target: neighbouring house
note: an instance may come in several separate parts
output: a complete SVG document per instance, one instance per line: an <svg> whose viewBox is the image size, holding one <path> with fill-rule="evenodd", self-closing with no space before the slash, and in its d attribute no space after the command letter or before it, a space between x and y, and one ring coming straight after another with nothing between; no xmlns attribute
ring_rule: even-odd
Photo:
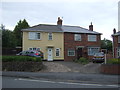
<svg viewBox="0 0 120 90"><path fill-rule="evenodd" d="M116 32L116 28L115 30L114 28L112 36L113 38L113 58L117 58L120 57L120 31Z"/></svg>
<svg viewBox="0 0 120 90"><path fill-rule="evenodd" d="M88 29L77 26L62 25L62 18L61 20L59 16L58 18L57 25L40 24L26 29L21 30L23 31L23 50L41 50L44 54L44 60L52 61L55 60L64 60L66 61L78 59L81 57L85 57L86 58L91 59L94 54L95 53L100 51L101 33L100 33L93 31L93 27L92 22Z"/></svg>

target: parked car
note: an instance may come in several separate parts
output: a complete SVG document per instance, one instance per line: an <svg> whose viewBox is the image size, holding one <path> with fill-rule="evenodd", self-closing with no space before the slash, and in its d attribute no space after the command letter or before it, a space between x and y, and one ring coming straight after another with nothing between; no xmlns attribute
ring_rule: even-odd
<svg viewBox="0 0 120 90"><path fill-rule="evenodd" d="M102 52L98 52L100 53L95 53L95 54L92 60L94 62L92 63L97 62L104 62L105 58L104 53Z"/></svg>
<svg viewBox="0 0 120 90"><path fill-rule="evenodd" d="M43 52L34 50L25 50L27 51L23 51L15 55L29 56L38 57L44 58L43 57Z"/></svg>

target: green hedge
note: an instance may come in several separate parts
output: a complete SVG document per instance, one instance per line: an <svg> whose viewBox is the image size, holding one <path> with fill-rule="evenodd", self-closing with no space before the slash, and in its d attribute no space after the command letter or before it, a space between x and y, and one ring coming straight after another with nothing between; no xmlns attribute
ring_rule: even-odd
<svg viewBox="0 0 120 90"><path fill-rule="evenodd" d="M110 64L120 64L120 59L115 58L107 60L107 63Z"/></svg>
<svg viewBox="0 0 120 90"><path fill-rule="evenodd" d="M81 59L75 60L75 62L80 63L84 65L89 63L89 60L83 57L79 58Z"/></svg>
<svg viewBox="0 0 120 90"><path fill-rule="evenodd" d="M40 57L36 57L24 56L2 56L2 61L5 62L20 61L28 61L41 62L42 61Z"/></svg>

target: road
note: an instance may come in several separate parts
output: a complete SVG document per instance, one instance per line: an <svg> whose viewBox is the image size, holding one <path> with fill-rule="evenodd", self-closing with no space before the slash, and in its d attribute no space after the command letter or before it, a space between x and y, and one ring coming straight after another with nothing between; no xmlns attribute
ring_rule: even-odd
<svg viewBox="0 0 120 90"><path fill-rule="evenodd" d="M68 81L70 82L66 81L54 81L56 80L52 81L43 79L36 79L24 78L10 77L4 77L3 75L2 80L2 88L118 88L118 85L103 84L94 84L82 82L77 83L79 82L74 83L76 82L74 82Z"/></svg>

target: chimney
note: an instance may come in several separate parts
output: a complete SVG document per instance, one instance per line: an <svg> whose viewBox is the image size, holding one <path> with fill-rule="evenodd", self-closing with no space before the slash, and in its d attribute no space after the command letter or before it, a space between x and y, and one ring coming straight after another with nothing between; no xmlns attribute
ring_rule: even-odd
<svg viewBox="0 0 120 90"><path fill-rule="evenodd" d="M93 26L91 21L91 25L89 25L89 30L92 31L93 31Z"/></svg>
<svg viewBox="0 0 120 90"><path fill-rule="evenodd" d="M113 32L114 35L116 33L116 29L114 27Z"/></svg>
<svg viewBox="0 0 120 90"><path fill-rule="evenodd" d="M57 25L62 25L62 18L61 20L59 16L58 18Z"/></svg>

